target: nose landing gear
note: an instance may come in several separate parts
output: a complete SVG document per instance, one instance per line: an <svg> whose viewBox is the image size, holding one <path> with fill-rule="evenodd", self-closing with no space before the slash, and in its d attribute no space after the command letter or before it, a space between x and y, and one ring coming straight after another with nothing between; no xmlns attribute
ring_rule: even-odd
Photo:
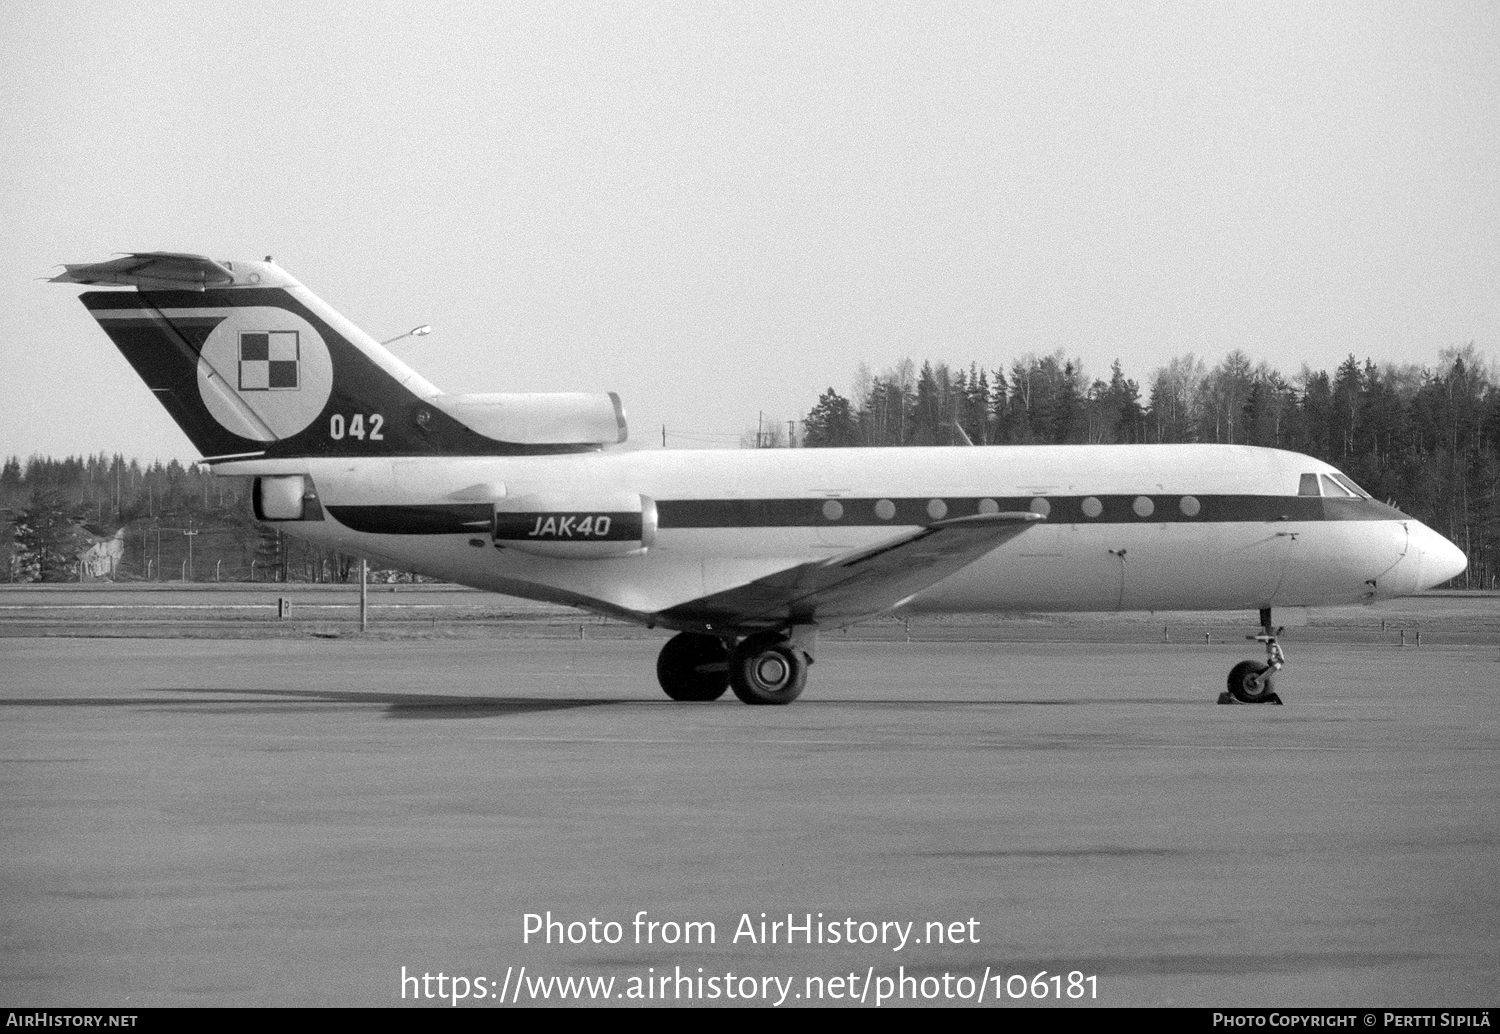
<svg viewBox="0 0 1500 1034"><path fill-rule="evenodd" d="M1267 651L1265 664L1252 660L1241 661L1232 668L1228 676L1226 692L1219 695L1218 704L1282 704L1282 700L1274 691L1274 675L1284 667L1286 658L1278 642L1278 636L1284 629L1271 627L1271 608L1261 608L1260 613L1262 633L1246 639L1262 643Z"/></svg>

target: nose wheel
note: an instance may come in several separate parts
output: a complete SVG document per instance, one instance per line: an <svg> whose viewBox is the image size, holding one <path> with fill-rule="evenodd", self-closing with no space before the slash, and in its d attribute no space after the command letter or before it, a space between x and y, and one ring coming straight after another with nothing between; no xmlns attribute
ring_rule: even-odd
<svg viewBox="0 0 1500 1034"><path fill-rule="evenodd" d="M1247 637L1250 641L1261 642L1266 650L1266 661L1243 660L1232 668L1227 678L1227 692L1220 694L1218 704L1283 704L1282 700L1274 690L1274 677L1285 665L1286 659L1277 638L1284 628L1272 628L1270 608L1261 608L1260 613L1262 634Z"/></svg>

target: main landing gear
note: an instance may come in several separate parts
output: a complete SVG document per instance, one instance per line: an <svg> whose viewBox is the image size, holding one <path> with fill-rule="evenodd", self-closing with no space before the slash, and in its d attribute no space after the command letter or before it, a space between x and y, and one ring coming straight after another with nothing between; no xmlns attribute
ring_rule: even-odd
<svg viewBox="0 0 1500 1034"><path fill-rule="evenodd" d="M812 661L811 653L784 632L769 632L752 635L731 646L716 636L683 632L669 640L660 653L657 665L658 679L668 696L677 701L711 701L717 699L730 687L743 703L761 705L781 705L790 703L798 697L805 685L808 667Z"/></svg>
<svg viewBox="0 0 1500 1034"><path fill-rule="evenodd" d="M1285 629L1271 627L1271 608L1260 608L1262 634L1246 638L1261 643L1265 646L1267 658L1265 664L1252 660L1241 661L1232 668L1228 676L1227 692L1220 694L1218 704L1282 704L1282 700L1274 691L1274 675L1284 667L1286 659L1276 637Z"/></svg>
<svg viewBox="0 0 1500 1034"><path fill-rule="evenodd" d="M729 681L728 648L718 637L688 633L681 633L669 640L659 654L657 665L658 680L668 696L674 700L687 702L716 700L726 691Z"/></svg>

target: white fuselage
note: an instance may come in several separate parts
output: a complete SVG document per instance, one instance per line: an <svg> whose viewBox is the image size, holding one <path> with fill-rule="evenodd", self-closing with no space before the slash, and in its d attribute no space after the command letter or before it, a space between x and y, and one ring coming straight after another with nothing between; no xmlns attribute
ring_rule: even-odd
<svg viewBox="0 0 1500 1034"><path fill-rule="evenodd" d="M924 521L993 509L1046 511L1046 517L972 564L905 602L911 609L933 611L1076 611L1227 609L1344 604L1407 594L1451 578L1464 569L1464 556L1448 541L1412 518L1367 499L1310 500L1298 490L1302 475L1334 472L1327 464L1292 452L1237 446L1163 445L720 451L619 451L525 458L309 458L220 464L220 474L309 474L326 518L282 524L291 533L398 567L501 593L563 602L650 622L661 612L794 566L832 557L897 536ZM654 544L638 555L598 559L558 559L495 546L486 527L425 533L357 530L337 517L346 508L480 507L526 493L590 494L634 492L656 501L663 516Z"/></svg>

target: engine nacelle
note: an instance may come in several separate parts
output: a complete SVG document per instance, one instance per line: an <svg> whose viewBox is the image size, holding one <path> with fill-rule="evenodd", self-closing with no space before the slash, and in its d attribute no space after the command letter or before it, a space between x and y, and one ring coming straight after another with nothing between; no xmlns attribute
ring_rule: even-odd
<svg viewBox="0 0 1500 1034"><path fill-rule="evenodd" d="M258 476L254 482L252 496L253 510L257 519L264 521L323 521L323 513L312 479L306 475Z"/></svg>
<svg viewBox="0 0 1500 1034"><path fill-rule="evenodd" d="M539 556L580 560L615 558L642 554L655 544L658 520L656 506L652 498L634 493L600 493L555 493L520 495L499 500L495 506L493 536L497 546Z"/></svg>

